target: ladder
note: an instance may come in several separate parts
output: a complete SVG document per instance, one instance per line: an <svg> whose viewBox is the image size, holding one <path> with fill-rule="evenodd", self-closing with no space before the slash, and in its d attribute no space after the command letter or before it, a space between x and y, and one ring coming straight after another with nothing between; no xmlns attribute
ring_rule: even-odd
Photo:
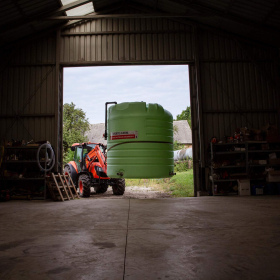
<svg viewBox="0 0 280 280"><path fill-rule="evenodd" d="M62 175L59 173L55 175L54 173L51 173L52 176L50 178L47 183L49 192L50 192L52 199L56 201L62 201L74 199L79 197L75 186L70 175Z"/></svg>

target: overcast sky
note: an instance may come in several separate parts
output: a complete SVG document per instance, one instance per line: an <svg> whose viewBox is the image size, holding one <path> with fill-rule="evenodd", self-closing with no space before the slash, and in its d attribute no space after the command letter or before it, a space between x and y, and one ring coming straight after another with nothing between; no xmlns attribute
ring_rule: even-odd
<svg viewBox="0 0 280 280"><path fill-rule="evenodd" d="M118 66L86 67L64 68L64 104L73 102L77 108L81 108L85 113L91 124L100 123L104 123L105 117L105 103L111 101L115 101L119 103L126 102L130 102L143 101L147 103L157 103L161 105L172 114L174 118L190 105L189 86L188 66L184 65L177 65L175 66Z"/></svg>

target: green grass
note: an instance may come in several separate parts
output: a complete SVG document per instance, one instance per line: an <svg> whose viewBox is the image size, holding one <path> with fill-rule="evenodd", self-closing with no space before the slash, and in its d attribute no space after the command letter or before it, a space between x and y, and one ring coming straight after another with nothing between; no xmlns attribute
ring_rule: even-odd
<svg viewBox="0 0 280 280"><path fill-rule="evenodd" d="M194 186L193 179L193 169L189 169L189 170L181 172L177 172L176 175L171 178L159 179L126 179L126 185L129 186L146 186L150 187L154 190L157 190L169 192L175 197L190 197L194 196L194 192L193 190Z"/></svg>
<svg viewBox="0 0 280 280"><path fill-rule="evenodd" d="M189 170L181 172L177 172L176 175L171 178L169 182L169 189L172 193L173 196L178 197L190 197L194 196L194 192L193 173L193 169L189 169Z"/></svg>

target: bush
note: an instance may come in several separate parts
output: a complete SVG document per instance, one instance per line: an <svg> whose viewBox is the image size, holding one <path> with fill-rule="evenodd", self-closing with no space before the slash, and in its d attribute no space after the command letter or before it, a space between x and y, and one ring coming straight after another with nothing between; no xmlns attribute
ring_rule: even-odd
<svg viewBox="0 0 280 280"><path fill-rule="evenodd" d="M71 151L71 150L69 147L65 153L64 152L63 161L63 165L67 164L68 162L73 161L74 157L74 151Z"/></svg>
<svg viewBox="0 0 280 280"><path fill-rule="evenodd" d="M186 161L181 161L183 162L178 162L174 163L174 171L177 172L182 172L187 170L188 168L188 162Z"/></svg>
<svg viewBox="0 0 280 280"><path fill-rule="evenodd" d="M179 143L176 141L173 143L173 149L174 151L184 149L184 145Z"/></svg>
<svg viewBox="0 0 280 280"><path fill-rule="evenodd" d="M177 172L182 172L187 171L187 170L192 168L193 166L193 161L191 160L184 160L186 161L182 161L174 162L174 171Z"/></svg>

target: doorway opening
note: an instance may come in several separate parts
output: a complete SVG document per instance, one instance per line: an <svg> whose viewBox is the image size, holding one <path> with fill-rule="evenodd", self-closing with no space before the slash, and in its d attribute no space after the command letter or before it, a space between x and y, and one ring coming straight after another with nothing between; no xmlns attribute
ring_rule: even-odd
<svg viewBox="0 0 280 280"><path fill-rule="evenodd" d="M64 68L63 89L63 101L64 107L72 104L72 108L81 110L84 114L84 119L88 121L90 127L84 134L86 141L106 144L106 140L103 138L105 117L105 103L112 101L119 103L126 102L135 102L142 101L148 103L155 103L159 104L173 115L174 148L175 170L176 174L173 178L159 179L126 179L126 193L121 197L132 198L162 198L178 196L193 196L194 189L192 165L192 142L189 73L188 65L152 65L146 66L142 65L140 66L104 66L84 67ZM72 160L73 154L69 149L70 142L68 146L64 145L64 164ZM65 126L66 118L64 114L64 129L63 136L64 140L69 142L71 131ZM109 187L106 193L91 195L91 197L98 198L113 197Z"/></svg>

